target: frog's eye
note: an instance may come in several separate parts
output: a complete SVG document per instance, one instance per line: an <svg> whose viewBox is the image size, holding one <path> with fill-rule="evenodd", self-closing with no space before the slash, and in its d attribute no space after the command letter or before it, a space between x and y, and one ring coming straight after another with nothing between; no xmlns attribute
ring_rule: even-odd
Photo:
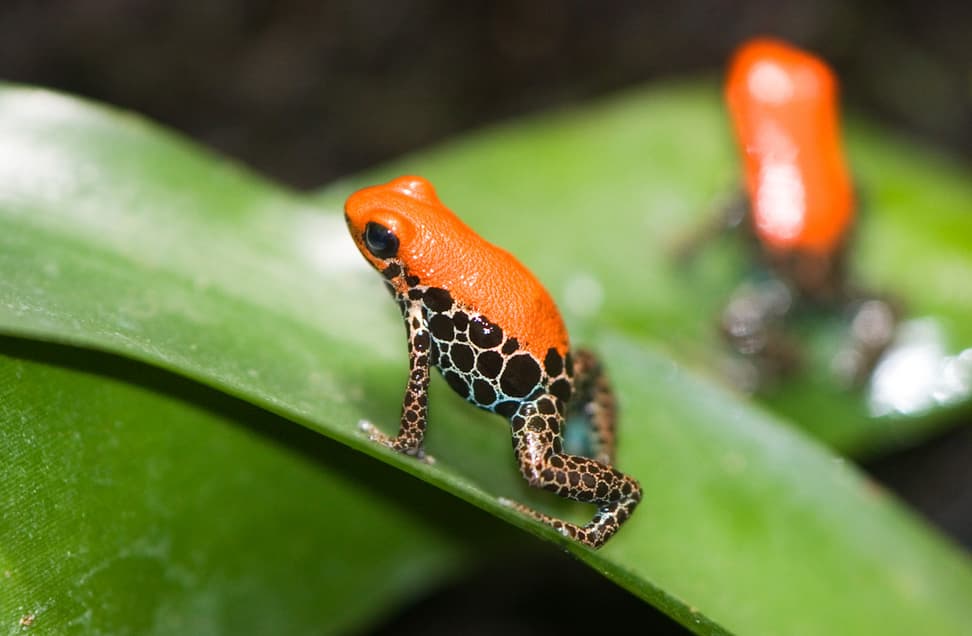
<svg viewBox="0 0 972 636"><path fill-rule="evenodd" d="M399 246L399 240L390 229L377 223L369 222L366 225L364 235L364 241L367 248L373 255L379 258L390 258L396 256Z"/></svg>

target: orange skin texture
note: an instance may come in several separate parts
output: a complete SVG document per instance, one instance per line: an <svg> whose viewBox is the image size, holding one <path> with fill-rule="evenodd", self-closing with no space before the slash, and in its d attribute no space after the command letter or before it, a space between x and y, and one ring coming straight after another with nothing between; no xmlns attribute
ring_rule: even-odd
<svg viewBox="0 0 972 636"><path fill-rule="evenodd" d="M842 148L839 125L837 81L831 69L817 57L777 40L760 38L749 41L736 52L730 64L725 94L744 163L746 188L751 201L753 226L760 241L772 252L804 251L817 256L828 256L840 248L853 220L854 210L853 186Z"/></svg>
<svg viewBox="0 0 972 636"><path fill-rule="evenodd" d="M351 195L344 206L351 234L360 252L380 272L387 262L372 255L364 245L364 233L367 223L374 222L389 228L399 239L398 257L409 275L418 276L420 285L446 289L467 312L479 313L519 341L520 347L541 361L550 347L565 356L569 347L567 331L554 301L539 281L510 253L486 241L444 206L427 180L416 176L402 176L387 183L362 189ZM408 289L403 276L391 281L400 293Z"/></svg>

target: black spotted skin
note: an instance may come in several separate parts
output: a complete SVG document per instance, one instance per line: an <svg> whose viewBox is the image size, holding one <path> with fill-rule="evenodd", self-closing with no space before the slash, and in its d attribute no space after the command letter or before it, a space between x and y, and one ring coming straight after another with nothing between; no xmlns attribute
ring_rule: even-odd
<svg viewBox="0 0 972 636"><path fill-rule="evenodd" d="M476 406L508 418L512 428L514 451L525 479L532 485L568 498L600 506L593 520L584 526L569 523L513 502L507 504L594 548L602 546L628 518L642 498L639 482L612 467L615 443L616 408L613 393L597 357L583 349L562 356L552 347L541 360L521 348L520 343L489 318L457 302L447 290L422 285L419 279L408 274L405 266L393 259L383 271L388 288L400 306L408 334L410 373L404 400L399 434L392 438L370 427L371 438L406 454L424 458L423 442L427 424L429 367L437 367L451 389ZM563 451L563 430L568 411L579 413L587 420L593 458L568 454ZM406 292L398 292L394 283L404 280Z"/></svg>
<svg viewBox="0 0 972 636"><path fill-rule="evenodd" d="M552 298L537 279L509 253L484 240L441 203L430 183L418 176L405 176L352 193L345 205L345 215L352 238L366 260L382 274L402 313L408 336L409 373L398 434L390 437L365 421L360 425L374 441L427 461L423 447L427 423L430 368L437 367L448 385L468 402L506 418L511 425L513 448L521 474L531 486L597 506L597 512L585 526L570 523L505 500L506 504L591 547L600 547L616 533L641 501L639 482L614 468L616 409L613 394L598 360L590 352L569 349L567 330ZM565 424L579 419L587 422L589 456L567 453L563 444Z"/></svg>

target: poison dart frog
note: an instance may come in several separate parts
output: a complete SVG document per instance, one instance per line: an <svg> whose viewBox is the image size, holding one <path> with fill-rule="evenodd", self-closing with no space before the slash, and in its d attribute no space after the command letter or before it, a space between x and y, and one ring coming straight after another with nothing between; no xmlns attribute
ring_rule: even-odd
<svg viewBox="0 0 972 636"><path fill-rule="evenodd" d="M855 210L853 184L842 148L837 105L837 82L831 69L819 58L780 41L762 38L749 41L737 51L729 67L725 96L743 162L752 228L767 258L804 296L828 300L842 293L845 249Z"/></svg>
<svg viewBox="0 0 972 636"><path fill-rule="evenodd" d="M752 384L764 383L767 377L784 375L800 365L800 348L783 330L784 319L799 308L850 308L852 315L851 343L834 360L840 376L852 382L862 381L892 336L896 310L891 302L861 292L848 283L846 258L856 211L854 187L842 146L839 122L838 84L834 73L824 61L812 54L773 38L755 38L741 45L730 62L725 89L725 98L743 165L747 201L730 207L720 225L739 225L745 220L765 270L737 289L722 316L722 331L735 349L755 362L757 378Z"/></svg>
<svg viewBox="0 0 972 636"><path fill-rule="evenodd" d="M426 430L430 367L437 367L450 387L473 405L507 418L511 426L514 452L522 475L531 486L554 492L559 496L599 506L592 520L584 526L569 523L506 500L501 502L593 548L601 547L630 516L642 497L639 482L612 467L615 443L615 399L600 362L592 353L581 349L570 352L566 328L552 298L537 279L512 255L480 237L440 202L431 184L421 177L405 176L357 191L345 203L345 217L351 236L363 256L383 277L402 313L408 338L409 373L398 434L392 438L365 421L361 426L371 439L404 454L425 458L423 443ZM593 458L565 453L562 442L568 413L586 417Z"/></svg>

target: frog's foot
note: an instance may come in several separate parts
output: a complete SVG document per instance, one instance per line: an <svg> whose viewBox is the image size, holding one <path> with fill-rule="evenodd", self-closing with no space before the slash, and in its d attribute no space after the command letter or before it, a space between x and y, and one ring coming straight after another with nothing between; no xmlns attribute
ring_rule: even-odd
<svg viewBox="0 0 972 636"><path fill-rule="evenodd" d="M551 397L543 396L534 402L524 402L510 420L513 430L514 447L521 473L530 486L552 492L564 498L595 505L599 508L589 523L582 526L566 522L519 504L506 504L552 527L561 533L593 548L598 548L614 535L635 509L643 495L638 481L612 467L587 457L559 452L559 432L557 419L543 414L556 412L557 405L549 403Z"/></svg>
<svg viewBox="0 0 972 636"><path fill-rule="evenodd" d="M499 503L554 528L562 535L580 542L594 549L600 548L616 531L637 504L639 497L620 504L602 506L591 522L584 527L537 511L527 506L504 497L497 498Z"/></svg>
<svg viewBox="0 0 972 636"><path fill-rule="evenodd" d="M391 448L393 447L393 439L382 432L371 422L368 420L363 419L358 422L359 430L365 433L371 441L376 442Z"/></svg>
<svg viewBox="0 0 972 636"><path fill-rule="evenodd" d="M900 312L891 301L878 298L871 298L861 302L855 307L850 327L849 342L844 345L832 361L832 367L839 378L849 387L860 387L866 383L878 361L893 341L899 320Z"/></svg>
<svg viewBox="0 0 972 636"><path fill-rule="evenodd" d="M389 436L377 428L372 422L363 419L358 421L358 428L368 436L369 440L380 444L406 455L412 456L425 463L431 465L436 463L435 458L425 453L423 447L413 448L407 447L401 443L400 438Z"/></svg>
<svg viewBox="0 0 972 636"><path fill-rule="evenodd" d="M599 513L595 520L586 526L582 526L539 512L528 506L501 496L498 500L500 504L523 514L549 526L569 539L573 539L593 548L600 548L617 529L617 525L610 528L604 528L597 518L603 516Z"/></svg>

